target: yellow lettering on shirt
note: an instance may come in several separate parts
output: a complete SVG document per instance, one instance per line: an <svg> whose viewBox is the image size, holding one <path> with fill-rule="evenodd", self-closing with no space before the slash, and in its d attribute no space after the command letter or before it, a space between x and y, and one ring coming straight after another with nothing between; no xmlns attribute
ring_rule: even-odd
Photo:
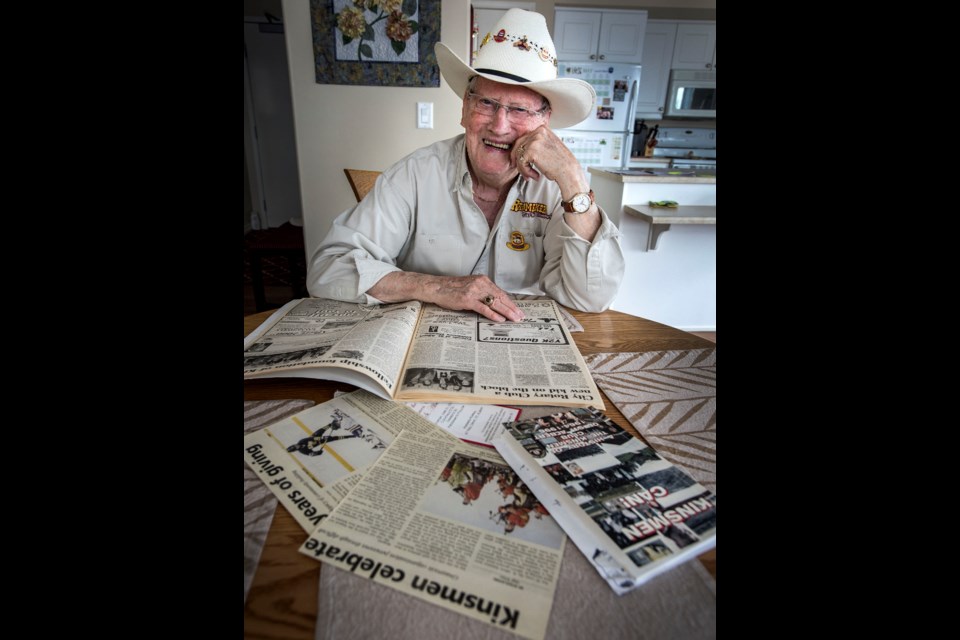
<svg viewBox="0 0 960 640"><path fill-rule="evenodd" d="M533 217L550 219L551 215L548 211L546 204L533 202L524 202L519 199L517 199L510 209L511 211L520 212L522 217Z"/></svg>

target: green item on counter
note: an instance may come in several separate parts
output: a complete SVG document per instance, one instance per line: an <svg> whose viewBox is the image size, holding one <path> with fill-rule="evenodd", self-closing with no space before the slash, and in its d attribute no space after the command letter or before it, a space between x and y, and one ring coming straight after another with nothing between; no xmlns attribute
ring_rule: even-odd
<svg viewBox="0 0 960 640"><path fill-rule="evenodd" d="M675 201L669 200L662 200L660 201L649 201L650 206L657 207L661 207L676 208L680 205Z"/></svg>

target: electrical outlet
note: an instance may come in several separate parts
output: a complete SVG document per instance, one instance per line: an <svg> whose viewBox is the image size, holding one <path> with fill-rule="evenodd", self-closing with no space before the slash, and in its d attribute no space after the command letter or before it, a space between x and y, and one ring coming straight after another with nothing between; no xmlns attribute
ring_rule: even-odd
<svg viewBox="0 0 960 640"><path fill-rule="evenodd" d="M433 102L417 102L417 128L433 129Z"/></svg>

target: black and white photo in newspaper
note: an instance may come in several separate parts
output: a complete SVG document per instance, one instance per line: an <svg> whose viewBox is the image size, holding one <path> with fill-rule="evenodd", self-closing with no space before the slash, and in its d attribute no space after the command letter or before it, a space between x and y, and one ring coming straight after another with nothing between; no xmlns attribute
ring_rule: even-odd
<svg viewBox="0 0 960 640"><path fill-rule="evenodd" d="M348 393L247 434L244 438L244 461L267 486L307 532L312 531L357 482L364 471L377 460L402 429L443 432L433 424L423 419L407 406L380 398L362 390Z"/></svg>

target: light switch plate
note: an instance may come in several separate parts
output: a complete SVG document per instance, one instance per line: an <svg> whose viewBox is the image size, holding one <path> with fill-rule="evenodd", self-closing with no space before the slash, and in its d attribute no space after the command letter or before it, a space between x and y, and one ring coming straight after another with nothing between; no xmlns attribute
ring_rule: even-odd
<svg viewBox="0 0 960 640"><path fill-rule="evenodd" d="M433 129L433 102L417 102L417 128Z"/></svg>

